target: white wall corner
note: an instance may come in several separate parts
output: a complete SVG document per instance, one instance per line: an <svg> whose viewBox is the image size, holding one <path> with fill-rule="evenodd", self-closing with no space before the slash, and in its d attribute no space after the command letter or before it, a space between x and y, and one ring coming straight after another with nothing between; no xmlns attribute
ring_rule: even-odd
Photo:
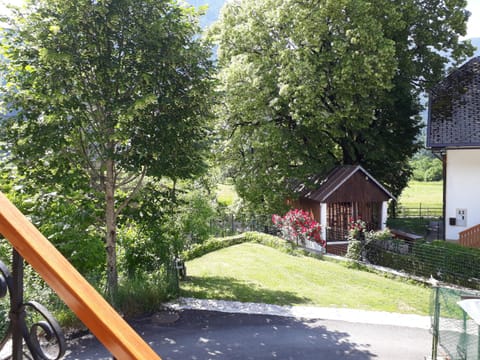
<svg viewBox="0 0 480 360"><path fill-rule="evenodd" d="M325 203L320 203L320 219L321 231L321 235L322 239L326 240L327 228L327 204Z"/></svg>
<svg viewBox="0 0 480 360"><path fill-rule="evenodd" d="M383 230L385 229L387 225L388 213L388 201L383 201L382 204L381 218L380 229Z"/></svg>

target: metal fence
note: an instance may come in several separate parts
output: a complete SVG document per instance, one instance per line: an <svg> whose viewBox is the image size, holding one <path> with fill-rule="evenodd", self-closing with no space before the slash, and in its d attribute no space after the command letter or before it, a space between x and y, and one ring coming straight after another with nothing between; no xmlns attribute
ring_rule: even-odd
<svg viewBox="0 0 480 360"><path fill-rule="evenodd" d="M224 217L216 218L210 222L210 232L213 236L221 237L233 235L249 231L255 231L269 233L277 233L273 226L270 215L259 215L247 217L241 217L233 215L229 215Z"/></svg>
<svg viewBox="0 0 480 360"><path fill-rule="evenodd" d="M371 263L403 271L410 274L420 276L427 278L432 277L443 282L480 290L480 250L476 249L463 248L457 245L444 242L436 242L430 243L421 241L417 242L394 239L375 241L368 244L367 249L367 259Z"/></svg>
<svg viewBox="0 0 480 360"><path fill-rule="evenodd" d="M439 218L443 216L443 207L439 206L427 206L420 204L416 207L408 206L408 207L400 205L397 206L394 217L399 218Z"/></svg>
<svg viewBox="0 0 480 360"><path fill-rule="evenodd" d="M447 287L433 287L430 308L430 313L432 320L432 333L433 337L432 346L432 360L436 360L441 357L455 360L480 359L479 326L461 307L458 303L462 300L480 296L479 292L470 291L465 289L458 289Z"/></svg>
<svg viewBox="0 0 480 360"><path fill-rule="evenodd" d="M479 326L465 310L458 304L462 300L480 297L480 250L465 248L444 242L436 242L430 243L422 241L418 242L395 239L389 239L378 241L372 241L366 245L366 258L370 263L402 271L409 274L428 278L432 277L444 284L452 284L448 286L433 286L430 304L430 311L432 327L432 360L442 359L457 360L480 359L480 347Z"/></svg>

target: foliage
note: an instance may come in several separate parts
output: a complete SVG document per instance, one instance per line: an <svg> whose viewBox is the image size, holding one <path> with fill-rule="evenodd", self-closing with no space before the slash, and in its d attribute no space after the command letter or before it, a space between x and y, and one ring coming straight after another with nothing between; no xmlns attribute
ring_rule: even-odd
<svg viewBox="0 0 480 360"><path fill-rule="evenodd" d="M237 235L223 238L212 238L202 243L193 244L190 248L182 253L182 258L188 261L214 251L231 246L242 243L248 241L244 234Z"/></svg>
<svg viewBox="0 0 480 360"><path fill-rule="evenodd" d="M306 240L318 243L325 248L326 243L325 240L321 239L321 226L318 222L314 220L313 215L304 210L298 209L292 209L286 213L283 217L276 215L272 215L272 222L279 231L281 237L298 245L301 244L305 244Z"/></svg>
<svg viewBox="0 0 480 360"><path fill-rule="evenodd" d="M101 233L96 225L96 210L92 204L84 200L80 193L75 197L69 198L54 191L46 192L34 189L34 184L27 178L20 176L14 167L10 167L7 158L0 159L0 191L6 195L23 213L27 215L44 236L48 238L82 275L90 277L96 274L102 274L105 267L105 251ZM49 190L55 190L53 185Z"/></svg>
<svg viewBox="0 0 480 360"><path fill-rule="evenodd" d="M114 299L114 303L117 309L123 314L127 316L136 316L160 310L163 302L174 299L178 296L179 292L178 281L175 270L163 266L154 272L148 273L137 273L134 277L120 280L119 288Z"/></svg>
<svg viewBox="0 0 480 360"><path fill-rule="evenodd" d="M362 252L364 249L364 244L360 241L355 239L351 239L348 244L347 251L345 257L352 260L358 261L362 260Z"/></svg>
<svg viewBox="0 0 480 360"><path fill-rule="evenodd" d="M1 135L5 149L20 174L29 179L38 193L55 192L69 200L76 199L75 206L102 209L103 236L106 240L108 289L110 293L115 290L117 280L116 257L117 219L146 182L165 177L174 180L193 177L205 170L204 156L207 145L211 65L210 50L198 36L197 15L193 9L179 7L175 2L146 0L92 1L87 0L69 1L43 0L29 3L28 7L10 20L10 29L2 34L2 54L6 60L0 69L6 81L2 87L2 103L11 114L4 124Z"/></svg>
<svg viewBox="0 0 480 360"><path fill-rule="evenodd" d="M419 154L412 159L411 163L413 170L412 179L418 181L439 181L443 179L443 166L441 160L432 156L428 156Z"/></svg>
<svg viewBox="0 0 480 360"><path fill-rule="evenodd" d="M386 228L382 230L372 231L367 231L366 225L365 221L361 220L360 218L356 219L350 219L349 227L348 244L346 258L358 261L363 261L367 260L370 243L374 242L391 241L393 238L390 229Z"/></svg>
<svg viewBox="0 0 480 360"><path fill-rule="evenodd" d="M133 206L127 208L124 215L121 219L121 226L119 230L119 243L121 252L121 270L125 271L124 277L132 278L147 273L154 272L163 267L173 263L173 259L181 252L185 245L185 239L181 230L180 213L176 212L179 200L175 194L179 189L169 187L161 183L148 183L140 192Z"/></svg>
<svg viewBox="0 0 480 360"><path fill-rule="evenodd" d="M348 229L348 238L347 236L348 244L346 257L352 260L358 261L362 260L362 254L364 250L365 244L366 222L359 218L358 219L350 218Z"/></svg>
<svg viewBox="0 0 480 360"><path fill-rule="evenodd" d="M348 226L348 238L351 239L355 239L360 240L365 238L366 226L366 222L360 218L355 219L351 217Z"/></svg>
<svg viewBox="0 0 480 360"><path fill-rule="evenodd" d="M247 232L237 235L221 238L212 238L201 244L195 244L181 254L185 260L191 260L202 256L208 253L232 246L248 242L260 244L273 248L291 255L299 255L303 256L308 255L318 256L318 254L311 254L302 250L297 249L294 243L285 240L278 237L263 233L253 231Z"/></svg>
<svg viewBox="0 0 480 360"><path fill-rule="evenodd" d="M390 228L404 231L410 233L422 235L426 233L430 220L431 219L425 218L398 218L394 219L390 217L387 221L387 226Z"/></svg>
<svg viewBox="0 0 480 360"><path fill-rule="evenodd" d="M211 223L216 217L217 213L215 207L215 205L205 192L196 190L198 191L190 191L186 196L184 208L182 210L181 218L180 220L183 234L187 235L190 243L201 243L208 239L211 235Z"/></svg>
<svg viewBox="0 0 480 360"><path fill-rule="evenodd" d="M470 44L459 41L459 36L465 34L468 13L463 0L441 1L432 7L429 0L409 0L402 2L376 0L368 2L351 0L308 2L271 0L249 0L226 3L218 23L211 30L212 37L218 46L219 80L222 97L216 110L220 123L218 128L223 137L218 149L233 176L238 193L253 207L264 213L281 211L287 197L291 195L291 182L297 180L308 183L309 176L328 171L336 164L361 164L397 196L407 183L410 173L409 158L420 147L416 140L420 127L418 114L421 109L419 94L440 79L450 56L457 64L473 53Z"/></svg>

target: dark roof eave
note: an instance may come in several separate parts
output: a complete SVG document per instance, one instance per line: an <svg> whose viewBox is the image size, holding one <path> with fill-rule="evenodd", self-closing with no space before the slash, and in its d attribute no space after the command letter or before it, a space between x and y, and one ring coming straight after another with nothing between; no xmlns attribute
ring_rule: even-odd
<svg viewBox="0 0 480 360"><path fill-rule="evenodd" d="M358 171L361 171L372 181L392 200L397 201L396 197L394 196L368 172L364 168L359 165L346 169L346 176L341 177L337 183L330 189L325 189L323 190L320 188L314 191L310 191L303 195L303 197L323 203L339 188ZM333 173L334 177L333 181L337 180L335 171L340 171L339 169L347 167L340 167L334 169L329 175ZM315 196L315 192L321 197ZM322 192L326 192L323 195Z"/></svg>

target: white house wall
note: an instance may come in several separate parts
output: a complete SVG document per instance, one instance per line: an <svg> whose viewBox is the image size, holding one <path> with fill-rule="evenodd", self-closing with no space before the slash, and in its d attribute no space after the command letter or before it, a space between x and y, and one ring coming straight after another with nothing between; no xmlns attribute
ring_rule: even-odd
<svg viewBox="0 0 480 360"><path fill-rule="evenodd" d="M475 225L480 224L480 149L460 149L458 150L447 150L446 198L445 203L446 207L445 212L445 235L447 240L458 240L460 232ZM450 225L450 218L455 218L457 225ZM466 210L465 214L458 214L461 210Z"/></svg>

